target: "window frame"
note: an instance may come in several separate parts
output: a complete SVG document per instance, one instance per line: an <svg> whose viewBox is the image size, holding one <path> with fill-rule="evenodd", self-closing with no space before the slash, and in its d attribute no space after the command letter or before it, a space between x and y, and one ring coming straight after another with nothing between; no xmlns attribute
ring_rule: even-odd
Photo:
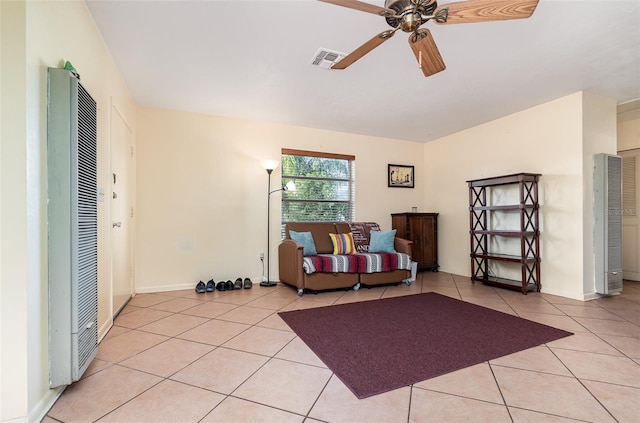
<svg viewBox="0 0 640 423"><path fill-rule="evenodd" d="M311 177L296 175L286 175L282 168L281 181L283 185L288 181L304 180L348 182L348 191L348 200L314 200L289 198L287 194L281 197L282 208L281 206L281 225L283 235L285 225L290 222L285 220L284 211L287 207L283 207L285 203L299 203L303 202L316 203L343 203L348 204L348 212L349 216L344 221L346 222L355 220L355 163L356 155L351 155L312 151L282 148L281 152L281 156L289 155L303 156L330 159L345 160L348 162L349 177L344 178ZM329 220L316 220L315 221L325 221L329 222ZM284 158L281 157L281 162L284 163ZM332 223L338 220L331 220Z"/></svg>

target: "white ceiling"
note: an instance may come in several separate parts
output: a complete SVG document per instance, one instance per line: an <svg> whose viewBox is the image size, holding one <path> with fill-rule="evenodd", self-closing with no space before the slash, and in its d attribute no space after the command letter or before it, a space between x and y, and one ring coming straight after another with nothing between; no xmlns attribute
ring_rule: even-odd
<svg viewBox="0 0 640 423"><path fill-rule="evenodd" d="M448 69L425 79L408 44L408 34L400 32L344 71L328 70L309 64L320 47L347 53L389 27L383 17L313 0L195 1L86 0L88 6L137 104L155 107L258 120L420 142L426 142L582 90L610 98L621 104L640 98L640 0L541 0L530 19L469 24L443 25L427 22ZM371 0L371 4L383 5L383 0ZM440 6L451 1L440 0Z"/></svg>

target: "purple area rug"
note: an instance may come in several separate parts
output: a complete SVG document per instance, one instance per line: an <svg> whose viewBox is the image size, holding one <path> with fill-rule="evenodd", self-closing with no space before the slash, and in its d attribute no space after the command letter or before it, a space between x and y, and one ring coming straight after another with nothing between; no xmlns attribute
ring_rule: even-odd
<svg viewBox="0 0 640 423"><path fill-rule="evenodd" d="M568 336L572 333L435 293L421 294L278 313L293 330L359 399L399 388Z"/></svg>

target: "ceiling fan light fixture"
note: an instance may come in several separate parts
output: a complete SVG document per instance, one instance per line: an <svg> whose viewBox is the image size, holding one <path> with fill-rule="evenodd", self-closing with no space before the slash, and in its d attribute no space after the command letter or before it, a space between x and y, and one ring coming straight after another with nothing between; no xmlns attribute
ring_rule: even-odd
<svg viewBox="0 0 640 423"><path fill-rule="evenodd" d="M413 32L430 19L437 6L436 0L385 0L385 7L395 11L397 15L386 17L387 23L392 27L401 29L405 32Z"/></svg>
<svg viewBox="0 0 640 423"><path fill-rule="evenodd" d="M400 25L401 29L405 32L413 32L419 28L423 24L422 16L418 13L409 12L405 14L402 18Z"/></svg>

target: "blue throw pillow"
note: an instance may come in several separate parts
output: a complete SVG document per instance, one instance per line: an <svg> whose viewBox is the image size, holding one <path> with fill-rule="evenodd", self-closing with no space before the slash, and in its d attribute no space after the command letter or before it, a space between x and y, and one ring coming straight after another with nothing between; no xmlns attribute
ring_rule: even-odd
<svg viewBox="0 0 640 423"><path fill-rule="evenodd" d="M291 239L303 245L303 255L308 256L317 255L317 252L315 246L314 240L311 232L298 232L290 230L289 233Z"/></svg>
<svg viewBox="0 0 640 423"><path fill-rule="evenodd" d="M396 229L389 231L371 231L370 236L369 253L381 252L396 252L394 245L396 233Z"/></svg>

